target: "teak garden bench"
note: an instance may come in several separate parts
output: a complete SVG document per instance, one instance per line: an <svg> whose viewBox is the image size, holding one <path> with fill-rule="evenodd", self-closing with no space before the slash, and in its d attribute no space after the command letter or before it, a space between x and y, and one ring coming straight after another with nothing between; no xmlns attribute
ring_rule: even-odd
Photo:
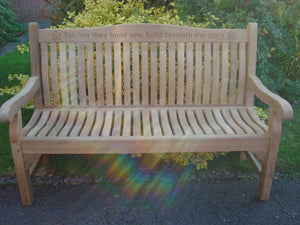
<svg viewBox="0 0 300 225"><path fill-rule="evenodd" d="M257 23L249 23L247 29L203 29L161 24L133 24L81 29L57 29L41 30L37 23L29 23L29 35L32 76L22 91L1 106L0 113L0 123L9 123L11 147L23 205L31 205L33 200L30 176L34 165L43 154L83 154L209 152L240 151L245 153L254 166L260 178L258 192L259 200L268 200L270 194L281 133L281 121L292 119L294 113L289 103L266 89L256 75ZM253 108L254 95L269 105L269 121L267 126L260 121ZM35 109L31 119L23 128L20 109L33 97Z"/></svg>

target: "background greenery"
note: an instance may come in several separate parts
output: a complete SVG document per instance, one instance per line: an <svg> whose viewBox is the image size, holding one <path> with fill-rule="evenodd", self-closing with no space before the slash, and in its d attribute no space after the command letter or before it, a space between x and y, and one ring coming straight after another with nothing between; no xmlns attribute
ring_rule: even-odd
<svg viewBox="0 0 300 225"><path fill-rule="evenodd" d="M24 30L23 26L15 22L15 16L13 12L9 7L10 5L8 0L0 0L0 47L5 45L8 42L14 40L14 36L18 33Z"/></svg>

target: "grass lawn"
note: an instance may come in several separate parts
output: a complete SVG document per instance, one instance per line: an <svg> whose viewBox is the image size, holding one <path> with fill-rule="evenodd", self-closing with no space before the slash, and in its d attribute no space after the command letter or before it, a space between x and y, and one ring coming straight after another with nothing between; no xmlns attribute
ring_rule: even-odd
<svg viewBox="0 0 300 225"><path fill-rule="evenodd" d="M101 176L105 173L102 167L109 166L114 163L119 163L120 169L127 170L131 170L135 168L132 163L141 160L139 159L132 159L129 155L128 157L118 156L109 156L105 155L99 156L69 156L54 156L49 166L47 166L49 170L61 175L70 174L84 175ZM283 130L277 165L277 171L289 176L296 177L300 177L299 173L300 169L300 125L300 106L294 106L295 118L291 121L285 121L283 124ZM0 88L13 85L13 83L7 80L8 74L30 74L30 58L29 53L20 54L17 50L0 58ZM238 173L255 173L248 161L243 162L239 160L239 156L238 153L231 153L226 156L209 162L208 168L209 169L203 172L213 172L211 171L222 172L226 171ZM8 128L8 124L0 124L0 176L14 176L13 164L9 141ZM32 112L29 110L23 110L24 123L28 120ZM0 101L0 106L10 97L6 96L1 96ZM148 163L144 164L137 163L137 165L147 166ZM144 162L148 160L146 156ZM121 158L123 162L118 162ZM161 165L158 169L163 167Z"/></svg>

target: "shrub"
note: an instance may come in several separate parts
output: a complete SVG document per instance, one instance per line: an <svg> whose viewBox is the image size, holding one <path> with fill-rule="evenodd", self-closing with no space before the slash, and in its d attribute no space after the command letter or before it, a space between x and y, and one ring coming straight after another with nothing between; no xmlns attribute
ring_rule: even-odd
<svg viewBox="0 0 300 225"><path fill-rule="evenodd" d="M253 0L249 1L239 0L234 1L228 0L203 0L201 1L193 0L188 1L178 0L176 6L180 13L181 18L192 18L195 23L203 23L213 16L220 18L212 23L208 23L211 28L219 28L223 27L230 28L245 28L248 22L258 22L258 41L257 64L257 75L268 88L274 92L279 94L291 102L297 104L300 99L300 85L299 76L300 66L299 59L300 55L298 42L299 34L299 14L297 10L299 7L299 1L294 0L290 1L274 1ZM282 7L276 7L282 5L289 9L290 14L283 13L287 17L275 15L277 11L282 11ZM289 2L289 4L284 3Z"/></svg>
<svg viewBox="0 0 300 225"><path fill-rule="evenodd" d="M13 12L9 7L10 5L8 0L0 0L0 46L2 46L6 44L8 42L14 40L14 35L23 30L23 27L17 23L15 21L15 16Z"/></svg>
<svg viewBox="0 0 300 225"><path fill-rule="evenodd" d="M80 0L44 0L45 4L46 2L46 7L50 12L50 17L51 23L52 25L56 25L61 24L63 20L67 18L68 16L67 12L70 11L74 11L76 15L84 9L84 1Z"/></svg>

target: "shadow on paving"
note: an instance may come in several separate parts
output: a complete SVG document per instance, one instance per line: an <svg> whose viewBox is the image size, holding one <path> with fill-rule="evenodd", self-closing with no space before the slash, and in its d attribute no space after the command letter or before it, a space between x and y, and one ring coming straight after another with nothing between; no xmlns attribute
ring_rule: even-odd
<svg viewBox="0 0 300 225"><path fill-rule="evenodd" d="M225 224L300 224L300 180L286 179L274 180L270 201L260 202L256 196L256 192L258 184L257 180L242 180L200 181L194 181L171 188L164 188L164 184L160 184L154 189L143 190L129 185L126 187L115 183L71 185L60 184L56 185L34 185L35 201L32 207L22 207L20 201L17 185L2 185L0 189L0 224L119 224Z"/></svg>

